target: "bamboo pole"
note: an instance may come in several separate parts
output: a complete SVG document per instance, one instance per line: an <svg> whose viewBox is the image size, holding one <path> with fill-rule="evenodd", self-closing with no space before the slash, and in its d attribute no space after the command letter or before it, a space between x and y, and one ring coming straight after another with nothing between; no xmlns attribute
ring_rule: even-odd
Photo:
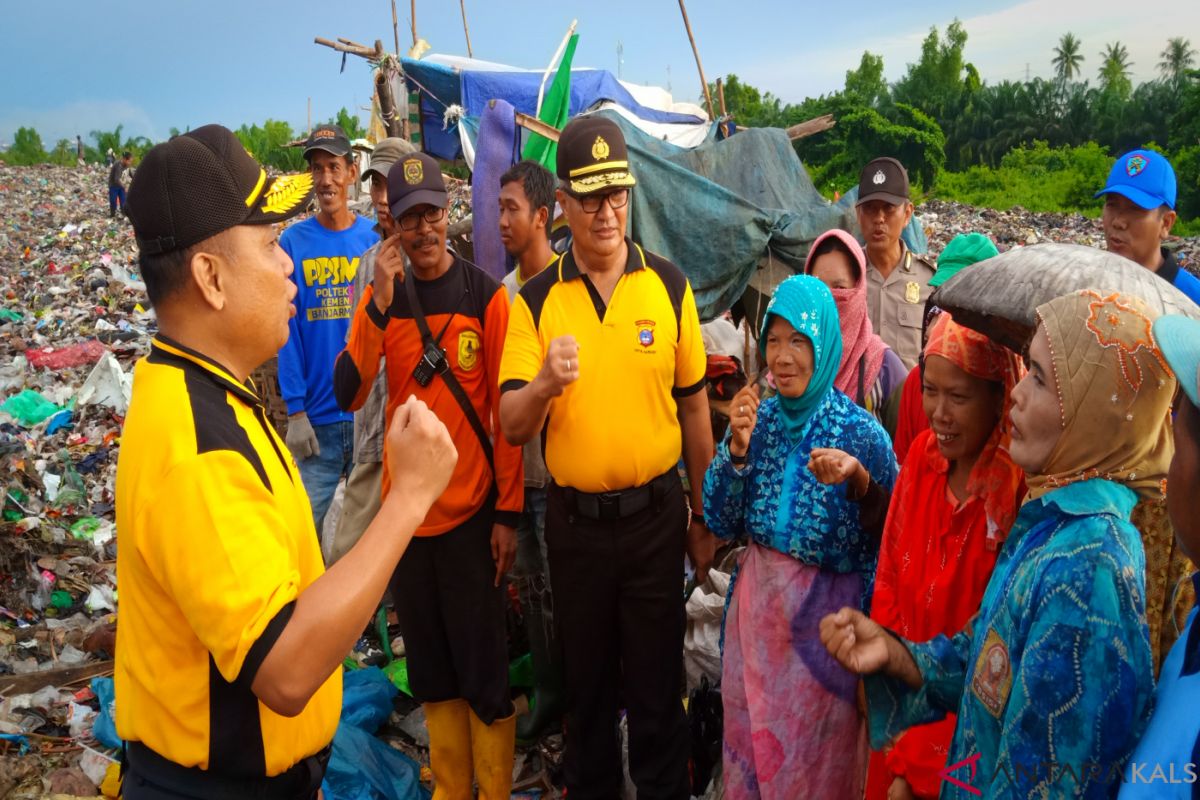
<svg viewBox="0 0 1200 800"><path fill-rule="evenodd" d="M698 48L690 25L685 5L684 0L679 0L679 4L688 37L692 47L702 84L708 111L710 118L715 118L713 102L708 84L705 77Z"/></svg>
<svg viewBox="0 0 1200 800"><path fill-rule="evenodd" d="M415 19L415 4L416 0L411 0L410 5L410 11L412 35L413 47L415 48L418 42L416 22Z"/></svg>
<svg viewBox="0 0 1200 800"><path fill-rule="evenodd" d="M389 137L403 136L403 126L398 118L395 100L386 73L381 69L376 71L375 80L375 85L380 107L380 116Z"/></svg>
<svg viewBox="0 0 1200 800"><path fill-rule="evenodd" d="M795 140L816 134L830 129L835 126L835 121L832 114L828 114L799 123L788 128L786 132L790 140Z"/></svg>
<svg viewBox="0 0 1200 800"><path fill-rule="evenodd" d="M720 112L723 118L728 116L725 98L723 82L722 78L718 77L716 81L716 85L718 96Z"/></svg>
<svg viewBox="0 0 1200 800"><path fill-rule="evenodd" d="M465 9L465 0L460 0L460 9L462 17L467 49L469 58L473 58L473 55L466 14Z"/></svg>
<svg viewBox="0 0 1200 800"><path fill-rule="evenodd" d="M399 57L398 19L395 0L391 0L391 7L393 26L395 52L395 56Z"/></svg>
<svg viewBox="0 0 1200 800"><path fill-rule="evenodd" d="M381 43L377 42L378 49L369 47L355 43L336 42L320 37L315 37L313 41L317 44L328 47L336 51L350 54L373 60L377 60L382 57L382 50Z"/></svg>
<svg viewBox="0 0 1200 800"><path fill-rule="evenodd" d="M533 132L537 133L554 142L559 142L560 131L552 126L536 118L525 114L521 112L515 112L515 119L516 124Z"/></svg>

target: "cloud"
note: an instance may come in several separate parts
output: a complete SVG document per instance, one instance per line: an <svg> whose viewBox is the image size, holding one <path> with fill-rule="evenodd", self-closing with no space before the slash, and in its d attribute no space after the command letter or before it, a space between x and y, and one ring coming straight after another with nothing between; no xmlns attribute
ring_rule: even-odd
<svg viewBox="0 0 1200 800"><path fill-rule="evenodd" d="M1082 77L1095 83L1102 48L1109 43L1120 41L1128 48L1135 84L1158 77L1157 64L1167 39L1181 31L1200 29L1200 4L1190 0L1168 0L1155 7L1153 14L1136 13L1122 0L1026 0L1001 10L961 20L968 34L965 55L988 83L1025 79L1027 69L1031 77L1052 75L1053 50L1062 35L1072 31L1082 42ZM930 26L915 17L912 29L879 37L856 39L851 46L833 42L824 47L810 48L791 59L754 62L736 71L748 83L771 92L789 102L842 89L846 71L857 67L864 49L883 56L887 80L895 81L903 75L908 65L919 58L921 44ZM935 23L943 33L950 19ZM1163 20L1171 20L1170 27L1164 26Z"/></svg>
<svg viewBox="0 0 1200 800"><path fill-rule="evenodd" d="M165 131L160 131L142 108L127 101L101 101L79 101L45 109L22 107L0 109L0 141L11 143L16 130L21 127L32 127L38 131L46 148L51 148L60 139L74 140L76 135L82 136L86 143L93 143L88 134L93 130L110 131L123 124L122 135L126 137L145 136L156 142L165 137Z"/></svg>

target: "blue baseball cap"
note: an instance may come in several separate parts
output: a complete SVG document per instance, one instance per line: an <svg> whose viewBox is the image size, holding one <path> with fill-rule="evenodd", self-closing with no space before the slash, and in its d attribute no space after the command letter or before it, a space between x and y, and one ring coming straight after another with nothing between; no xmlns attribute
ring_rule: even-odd
<svg viewBox="0 0 1200 800"><path fill-rule="evenodd" d="M1155 320L1152 330L1153 336L1172 370L1175 374L1182 389L1194 405L1200 407L1200 321L1181 315L1164 315Z"/></svg>
<svg viewBox="0 0 1200 800"><path fill-rule="evenodd" d="M1165 206L1175 209L1177 189L1175 173L1169 161L1159 153L1147 150L1135 150L1119 157L1110 171L1105 188L1095 194L1096 199L1108 193L1120 194L1147 210Z"/></svg>

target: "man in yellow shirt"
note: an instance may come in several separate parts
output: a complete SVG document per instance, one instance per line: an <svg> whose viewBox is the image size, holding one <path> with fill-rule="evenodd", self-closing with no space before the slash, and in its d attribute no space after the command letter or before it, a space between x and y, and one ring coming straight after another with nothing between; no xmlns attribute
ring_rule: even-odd
<svg viewBox="0 0 1200 800"><path fill-rule="evenodd" d="M133 391L118 464L116 510L121 543L118 560L122 604L115 667L117 731L129 745L124 799L253 797L311 799L318 793L341 708L341 662L363 630L412 534L448 481L458 456L445 428L422 403L411 401L397 412L385 444L393 475L391 490L360 542L328 572L324 572L309 505L295 462L268 420L247 376L285 343L296 289L289 279L293 264L279 246L274 225L302 211L311 195L312 179L307 174L270 179L227 128L209 124L157 146L147 154L129 192L129 207L148 295L156 310L160 332L134 370Z"/></svg>
<svg viewBox="0 0 1200 800"><path fill-rule="evenodd" d="M569 250L523 286L513 305L501 368L501 431L509 441L523 444L541 434L550 477L545 526L556 615L564 656L568 716L564 772L571 800L618 797L622 777L616 730L620 695L628 712L630 773L640 798L688 798L688 737L682 705L681 662L684 627L683 562L685 546L702 581L712 559L712 538L701 519L701 483L714 449L704 382L706 360L692 290L680 268L626 238L627 205L635 183L620 127L602 116L573 119L562 131L557 155L558 197L572 233ZM691 489L691 516L676 466L683 455Z"/></svg>

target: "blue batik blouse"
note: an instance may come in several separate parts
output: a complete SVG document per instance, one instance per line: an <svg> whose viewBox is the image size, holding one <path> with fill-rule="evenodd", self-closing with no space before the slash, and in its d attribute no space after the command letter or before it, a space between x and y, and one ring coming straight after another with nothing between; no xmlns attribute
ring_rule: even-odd
<svg viewBox="0 0 1200 800"><path fill-rule="evenodd" d="M877 749L912 725L933 721L952 711L958 713L941 798L1098 798L1115 796L1120 787L1123 769L1150 717L1153 673L1145 615L1145 556L1138 531L1128 521L1137 498L1129 488L1099 478L1062 487L1024 505L1000 554L977 615L962 633L922 643L906 643L925 681L917 691L882 674L865 678L871 745Z"/></svg>
<svg viewBox="0 0 1200 800"><path fill-rule="evenodd" d="M898 470L887 434L874 417L837 390L829 390L811 415L796 441L791 441L783 425L777 395L761 401L757 421L749 443L746 465L735 469L728 450L728 437L719 446L704 479L704 510L708 528L720 538L733 538L746 533L755 542L791 556L803 562L834 573L863 573L865 585L872 581L880 542L860 524L858 502L847 499L845 485L822 485L807 468L813 448L837 448L859 459L873 480L890 496Z"/></svg>

